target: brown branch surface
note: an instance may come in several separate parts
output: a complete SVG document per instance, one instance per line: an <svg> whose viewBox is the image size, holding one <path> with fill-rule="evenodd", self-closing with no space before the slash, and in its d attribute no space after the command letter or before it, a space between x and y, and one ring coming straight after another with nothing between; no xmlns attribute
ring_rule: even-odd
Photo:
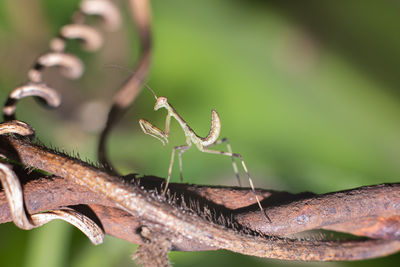
<svg viewBox="0 0 400 267"><path fill-rule="evenodd" d="M400 184L379 185L320 195L310 193L294 194L263 190L256 191L264 206L271 215L272 223L265 222L255 203L251 190L244 188L214 187L174 184L170 186L170 196L165 200L159 200L153 190L160 189L164 180L152 177L146 177L139 180L135 179L133 183L127 182L132 177L125 177L125 183L120 178L109 176L101 171L71 158L75 165L71 165L66 156L52 152L40 146L32 145L29 141L16 138L2 137L0 141L0 153L31 166L53 173L61 177L42 177L21 170L17 172L20 178L25 179L24 190L27 208L30 213L71 205L83 213L100 222L106 233L139 244L143 241L137 230L143 225L150 226L170 238L175 249L192 251L223 248L250 255L295 260L347 260L362 259L390 254L400 250L399 227ZM373 239L330 241L316 239L311 241L283 237L314 229L328 229L377 238ZM93 186L76 180L74 171L83 176L91 175L109 179L110 184ZM11 220L4 194L0 194L0 222L6 222ZM126 204L126 194L130 201L142 194L145 200L139 208ZM101 190L101 186L107 187L103 190L125 190L118 198L111 194Z"/></svg>
<svg viewBox="0 0 400 267"><path fill-rule="evenodd" d="M396 208L400 203L400 184L385 184L320 195L302 194L295 195L283 192L275 192L264 190L258 190L259 197L267 199L279 195L284 204L269 208L275 218L270 224L260 223L256 213L251 212L254 202L249 201L252 191L248 188L243 188L200 186L171 183L171 191L184 195L188 198L198 198L201 202L237 213L235 217L238 223L242 224L254 229L261 224L264 231L272 234L284 236L315 229L329 229L358 235L384 239L400 239L399 234L400 226L399 222L400 211ZM72 183L60 177L31 177L29 181L24 185L24 190L27 208L29 213L35 213L50 209L55 209L61 206L78 205L89 205L101 222L107 234L138 244L143 242L135 231L140 225L140 219L136 218L120 209L112 202L82 186ZM4 192L0 192L0 223L12 221ZM148 190L160 188L165 179L153 177L142 177L140 184ZM208 247L195 246L183 248L187 250L210 249ZM306 217L313 217L315 221L304 222ZM354 206L354 199L363 199L361 205L358 201ZM340 210L346 201L345 211ZM366 207L371 207L366 213ZM337 212L332 211L333 206Z"/></svg>

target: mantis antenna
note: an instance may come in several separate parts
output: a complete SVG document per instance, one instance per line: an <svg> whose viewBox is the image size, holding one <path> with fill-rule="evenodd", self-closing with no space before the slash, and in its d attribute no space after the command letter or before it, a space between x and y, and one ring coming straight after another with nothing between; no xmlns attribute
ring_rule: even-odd
<svg viewBox="0 0 400 267"><path fill-rule="evenodd" d="M209 134L205 137L198 136L187 123L168 102L167 97L157 97L157 96L152 88L146 84L145 86L152 92L156 100L154 110L156 111L161 108L165 108L167 111L165 126L165 130L163 131L148 121L144 119L139 120L139 123L143 132L159 140L165 145L168 141L171 117L173 117L180 125L186 137L186 144L184 145L174 147L172 150L170 163L168 171L168 175L165 187L162 193L163 195L167 191L172 171L176 151L178 151L178 155L181 181L183 181L182 170L182 154L190 148L194 144L202 152L230 156L232 159L232 163L235 174L240 187L241 186L239 174L235 159L238 158L241 162L242 166L248 177L249 183L254 194L259 207L268 221L268 222L272 222L264 210L255 191L255 189L250 175L241 154L233 153L230 144L226 138L220 139L218 140L221 128L221 122L218 113L213 109L211 112L211 128ZM228 152L209 149L211 147L222 143L226 143Z"/></svg>
<svg viewBox="0 0 400 267"><path fill-rule="evenodd" d="M144 84L145 87L151 91L156 100L157 100L158 97L157 96L154 91L148 84Z"/></svg>

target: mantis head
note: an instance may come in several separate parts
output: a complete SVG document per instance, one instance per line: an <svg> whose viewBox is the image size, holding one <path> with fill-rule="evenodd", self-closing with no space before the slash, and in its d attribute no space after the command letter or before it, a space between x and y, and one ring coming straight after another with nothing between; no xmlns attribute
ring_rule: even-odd
<svg viewBox="0 0 400 267"><path fill-rule="evenodd" d="M142 119L138 121L144 133L154 137L155 138L161 141L164 146L167 142L168 144L169 123L166 123L166 132L165 132L161 130L150 122L144 119ZM156 99L156 103L154 107L155 112L156 111L161 108L165 108L169 109L170 107L167 101L167 97L157 97L157 96L153 90L146 84L144 85L152 92L155 99Z"/></svg>
<svg viewBox="0 0 400 267"><path fill-rule="evenodd" d="M157 96L152 88L146 84L144 85L151 91L153 95L156 100L156 105L155 103L154 110L156 111L161 108L168 108L168 101L166 97L157 97Z"/></svg>
<svg viewBox="0 0 400 267"><path fill-rule="evenodd" d="M155 103L154 110L156 111L161 108L167 108L168 104L168 101L166 97L158 97L156 100L156 105Z"/></svg>

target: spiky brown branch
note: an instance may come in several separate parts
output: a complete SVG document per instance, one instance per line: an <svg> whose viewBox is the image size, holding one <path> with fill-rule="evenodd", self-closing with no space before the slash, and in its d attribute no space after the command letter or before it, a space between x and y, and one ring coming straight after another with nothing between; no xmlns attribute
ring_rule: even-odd
<svg viewBox="0 0 400 267"><path fill-rule="evenodd" d="M47 183L48 193L42 193L37 196L50 195L54 197L52 203L41 202L44 207L30 209L35 210L47 209L56 203L63 206L70 205L88 204L94 213L99 218L107 232L134 242L141 242L136 232L139 226L148 226L166 236L176 248L184 250L215 249L223 248L245 254L266 257L294 260L349 260L370 258L389 254L400 250L400 243L396 234L399 225L395 223L399 215L397 207L400 203L400 190L397 184L369 187L324 195L294 195L280 192L258 191L266 207L274 206L275 211L283 210L278 215L285 218L272 217L273 224L270 229L286 228L286 230L274 230L279 234L265 235L255 232L257 225L253 225L262 214L258 211L254 211L254 203L247 202L246 206L236 203L246 203L252 193L247 189L200 187L184 185L175 185L170 189L178 193L175 200L171 197L164 199L150 190L161 185L160 180L143 181L143 189L136 183L129 183L77 160L32 144L28 141L13 137L2 137L0 145L2 154L6 154L8 158L18 159L25 164L63 177L63 180L55 179L48 181L42 179L31 183L33 193L40 189L35 187L35 183L40 184ZM349 221L355 218L363 219L363 205L377 208L369 210L367 216L382 226L373 231L374 235L380 239L325 241L327 240L307 240L287 238L282 237L299 231L340 226L342 231L356 234L360 231L373 228L362 225L357 229ZM289 210L299 210L300 207L306 208L308 215L317 218L319 223L298 219L307 217L295 212L290 214ZM383 233L389 224L393 230L392 234ZM358 205L356 198L364 199L362 205ZM67 187L70 194L59 194ZM333 206L337 207L339 212L330 212ZM61 188L55 185L61 181L65 184ZM267 203L273 199L277 200L275 204ZM128 228L130 235L122 232ZM366 198L370 194L374 194L374 198ZM239 201L226 201L229 199L236 199ZM342 208L348 213L340 212ZM31 188L26 185L25 190ZM343 206L343 199L347 205Z"/></svg>

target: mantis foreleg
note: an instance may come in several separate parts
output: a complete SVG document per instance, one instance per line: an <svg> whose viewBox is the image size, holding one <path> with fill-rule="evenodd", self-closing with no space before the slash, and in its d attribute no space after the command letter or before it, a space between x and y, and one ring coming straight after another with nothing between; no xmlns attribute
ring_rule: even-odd
<svg viewBox="0 0 400 267"><path fill-rule="evenodd" d="M165 131L163 131L156 126L154 125L150 122L144 119L139 119L139 124L144 133L149 135L161 141L164 146L168 141L169 132L170 126L171 115L168 113L166 117L165 127Z"/></svg>
<svg viewBox="0 0 400 267"><path fill-rule="evenodd" d="M154 125L150 122L144 119L140 119L142 120L139 120L139 124L141 127L144 133L149 135L161 141L164 146L167 142L168 144L168 135L163 131Z"/></svg>

